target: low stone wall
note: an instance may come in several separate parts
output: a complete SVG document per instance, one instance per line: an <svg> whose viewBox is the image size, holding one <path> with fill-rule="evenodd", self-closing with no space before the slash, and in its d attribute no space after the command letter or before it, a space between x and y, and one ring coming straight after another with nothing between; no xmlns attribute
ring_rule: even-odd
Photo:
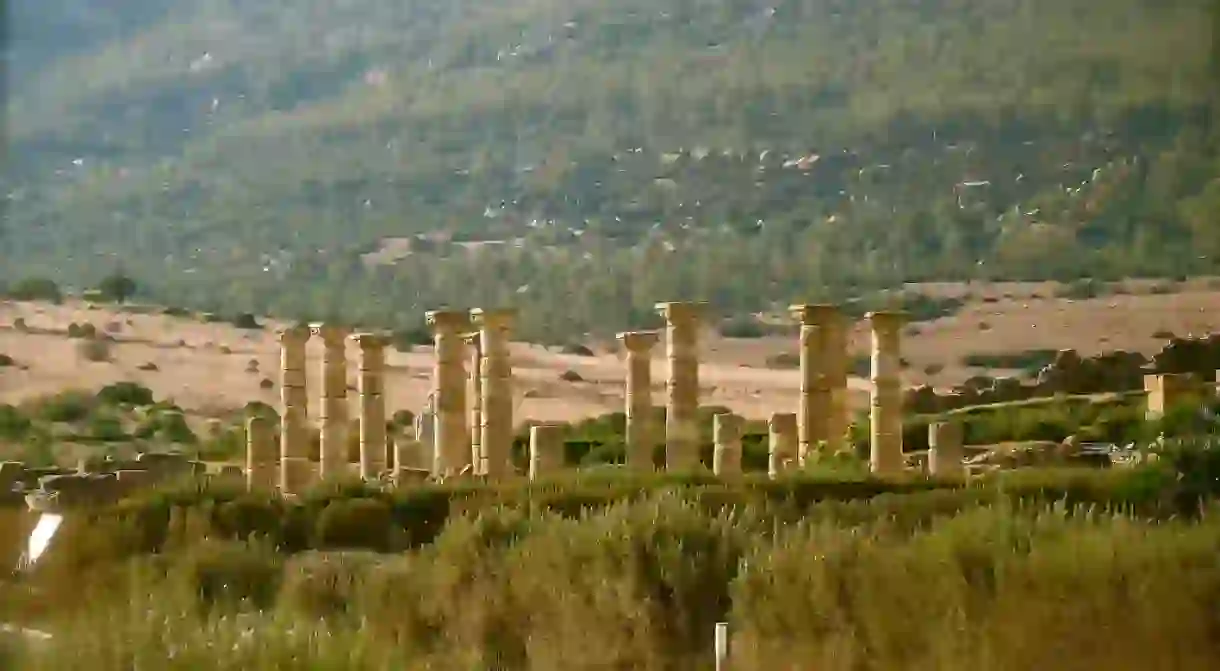
<svg viewBox="0 0 1220 671"><path fill-rule="evenodd" d="M16 504L23 500L33 509L41 511L55 511L71 507L103 505L114 502L141 488L149 487L164 481L189 477L202 477L206 472L205 464L178 453L146 453L129 460L91 460L82 463L78 469L51 467L28 467L20 462L0 462L0 504ZM240 468L237 473L228 473L240 483Z"/></svg>

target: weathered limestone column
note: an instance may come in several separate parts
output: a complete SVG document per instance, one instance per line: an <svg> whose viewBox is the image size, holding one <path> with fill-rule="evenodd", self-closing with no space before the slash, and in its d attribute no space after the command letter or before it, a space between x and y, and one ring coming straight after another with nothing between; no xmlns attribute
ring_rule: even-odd
<svg viewBox="0 0 1220 671"><path fill-rule="evenodd" d="M360 477L365 480L375 479L387 469L386 401L384 396L385 382L385 350L389 339L382 335L371 333L358 333L351 337L359 349L357 388L359 396L359 438L360 458L359 467Z"/></svg>
<svg viewBox="0 0 1220 671"><path fill-rule="evenodd" d="M830 350L837 321L841 319L837 309L831 305L798 304L790 306L789 310L799 321L800 396L798 417L798 457L803 464L823 444L831 451L831 435L835 406L831 370L834 353Z"/></svg>
<svg viewBox="0 0 1220 671"><path fill-rule="evenodd" d="M470 410L469 428L470 426L471 460L474 475L484 475L486 467L486 456L481 450L482 400L482 348L480 334L478 331L464 335L464 341L468 347L470 367L467 376L467 400Z"/></svg>
<svg viewBox="0 0 1220 671"><path fill-rule="evenodd" d="M832 455L849 449L849 429L851 422L850 392L848 382L850 366L849 345L849 335L852 324L842 312L836 309L832 312L826 314L824 321L825 338L823 340L822 356L825 362L824 371L827 386L830 391L830 407L826 422L827 442L827 453Z"/></svg>
<svg viewBox="0 0 1220 671"><path fill-rule="evenodd" d="M514 405L511 362L509 349L511 328L517 313L514 309L487 310L475 309L470 312L474 323L479 326L482 346L481 374L482 380L480 449L486 460L485 475L493 478L506 477L513 473L511 458L514 422L513 413Z"/></svg>
<svg viewBox="0 0 1220 671"><path fill-rule="evenodd" d="M796 413L774 413L769 420L769 464L768 469L770 477L775 478L793 462L798 456L798 419Z"/></svg>
<svg viewBox="0 0 1220 671"><path fill-rule="evenodd" d="M264 417L255 415L248 418L246 425L247 448L246 453L246 478L248 490L274 490L278 483L279 452L271 423Z"/></svg>
<svg viewBox="0 0 1220 671"><path fill-rule="evenodd" d="M872 379L870 423L870 469L874 474L889 475L902 472L904 468L902 433L903 398L901 384L901 328L905 321L905 314L900 312L874 312L867 315L872 331Z"/></svg>
<svg viewBox="0 0 1220 671"><path fill-rule="evenodd" d="M717 477L730 478L741 475L742 471L742 421L740 417L731 413L720 413L713 416L713 472Z"/></svg>
<svg viewBox="0 0 1220 671"><path fill-rule="evenodd" d="M306 365L306 346L311 334L310 330L302 327L290 327L280 331L279 339L281 346L281 429L279 485L281 493L291 495L299 494L311 485L315 476L314 467L309 458L310 444L310 434L308 424L308 399Z"/></svg>
<svg viewBox="0 0 1220 671"><path fill-rule="evenodd" d="M935 477L953 478L962 476L965 472L963 447L964 437L963 424L956 422L942 422L929 425L929 441L930 449L928 457L928 464L929 474Z"/></svg>
<svg viewBox="0 0 1220 671"><path fill-rule="evenodd" d="M462 335L470 325L466 312L453 310L429 311L425 317L434 334L434 357L433 390L436 418L433 436L433 475L455 476L470 464L470 431L467 423L466 386Z"/></svg>
<svg viewBox="0 0 1220 671"><path fill-rule="evenodd" d="M625 411L626 429L626 464L629 469L639 472L650 472L654 470L653 455L657 443L653 425L652 398L651 351L659 340L659 334L652 331L621 332L616 336L622 343L626 353Z"/></svg>
<svg viewBox="0 0 1220 671"><path fill-rule="evenodd" d="M530 440L529 477L531 481L551 475L561 470L564 466L564 426L556 424L533 425L530 430Z"/></svg>
<svg viewBox="0 0 1220 671"><path fill-rule="evenodd" d="M699 368L698 335L703 304L690 302L657 303L656 308L666 320L667 392L665 439L666 450L666 469L674 471L693 470L700 466L698 447Z"/></svg>
<svg viewBox="0 0 1220 671"><path fill-rule="evenodd" d="M313 334L321 339L324 347L321 365L322 383L319 417L321 437L320 454L320 474L322 478L346 475L348 469L347 448L349 417L347 390L347 367L345 343L350 330L341 326L316 323L310 326Z"/></svg>

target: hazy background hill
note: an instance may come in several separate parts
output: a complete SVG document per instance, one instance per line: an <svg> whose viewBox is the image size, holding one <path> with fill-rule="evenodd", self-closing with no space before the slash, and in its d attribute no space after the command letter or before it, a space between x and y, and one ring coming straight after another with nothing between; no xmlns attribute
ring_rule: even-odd
<svg viewBox="0 0 1220 671"><path fill-rule="evenodd" d="M201 306L410 325L429 306L510 303L523 307L527 334L551 337L642 322L654 300L674 297L708 298L724 313L761 310L792 299L865 292L911 279L985 277L1025 278L1177 274L1213 269L1219 248L1220 172L1211 125L1214 68L1211 0L253 0L129 0L118 4L57 0L10 0L10 90L4 278L45 275L86 286L120 264L158 299Z"/></svg>

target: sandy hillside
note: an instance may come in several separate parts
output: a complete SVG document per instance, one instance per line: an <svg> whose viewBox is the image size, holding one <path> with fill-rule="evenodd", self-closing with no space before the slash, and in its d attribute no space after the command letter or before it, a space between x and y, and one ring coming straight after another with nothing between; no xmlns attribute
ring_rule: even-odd
<svg viewBox="0 0 1220 671"><path fill-rule="evenodd" d="M272 324L262 331L243 331L224 325L158 315L130 314L73 303L57 306L23 303L0 303L0 352L14 358L20 366L0 368L0 402L10 403L71 388L93 388L120 380L136 380L195 413L206 415L232 410L254 399L277 404L278 389L260 389L261 379L278 380L279 355ZM1200 280L1179 286L1174 294L1152 294L1137 285L1131 293L1086 300L1056 299L1053 284L923 285L917 289L929 294L969 296L966 308L953 316L919 324L904 340L908 384L950 385L983 371L962 367L960 358L971 353L1014 353L1032 349L1074 348L1086 355L1117 348L1152 354L1163 345L1165 333L1201 335L1220 330L1220 293L1214 282ZM519 342L512 347L519 418L567 421L622 408L623 362L613 353L589 357L560 354ZM795 351L795 339L775 337L752 340L725 339L710 334L703 340L704 362L701 371L705 404L724 405L748 417L764 417L775 411L795 411L799 380L796 370L767 368L769 357ZM432 360L430 348L420 347L409 353L390 351L387 387L389 409L420 409L428 393ZM65 330L73 322L89 322L116 338L111 362L89 363L78 354L79 341L66 338ZM662 403L664 371L663 346L657 346L654 362L655 399ZM860 324L851 336L853 353L866 354L869 334ZM856 404L865 401L866 381L853 378ZM311 371L320 366L320 344L310 343ZM583 381L570 383L559 378L568 369L579 374ZM355 385L355 346L349 347L351 382ZM17 332L12 324L22 318L32 333ZM320 385L311 378L311 403L316 403Z"/></svg>

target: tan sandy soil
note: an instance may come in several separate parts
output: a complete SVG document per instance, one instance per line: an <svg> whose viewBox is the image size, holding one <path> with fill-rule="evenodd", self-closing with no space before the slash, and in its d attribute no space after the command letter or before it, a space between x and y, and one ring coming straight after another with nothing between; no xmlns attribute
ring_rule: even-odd
<svg viewBox="0 0 1220 671"><path fill-rule="evenodd" d="M272 328L243 332L230 326L148 314L128 314L75 302L60 306L0 302L0 352L13 357L22 367L0 368L0 402L13 403L71 388L90 389L121 380L138 381L197 415L221 414L256 399L276 406L279 388L259 389L260 379L279 380L279 355ZM960 357L972 353L1016 353L1024 350L1074 348L1086 355L1117 348L1153 354L1164 344L1157 332L1201 335L1220 330L1220 290L1213 281L1200 280L1184 285L1175 294L1129 294L1077 301L1054 298L1054 284L922 285L918 290L935 295L970 295L966 308L954 316L919 324L917 333L904 338L904 356L910 363L906 384L952 385L983 371L962 367ZM518 419L566 421L622 409L623 362L613 353L587 357L560 354L521 342L513 346ZM778 411L795 412L799 381L797 371L767 369L767 358L796 349L794 338L772 337L754 340L725 339L710 334L703 340L703 404L725 406L748 417L761 418ZM410 353L390 352L387 384L388 408L419 410L428 394L432 360L430 347L419 347ZM88 321L102 331L115 321L119 324L111 362L92 363L78 356L78 343L62 334L70 323ZM664 347L657 345L654 361L655 403L663 403ZM867 353L868 334L862 323L853 332L851 348L858 356ZM861 407L866 400L867 381L853 378L854 402ZM320 344L310 343L311 372L320 366ZM59 333L23 333L11 328L17 318L24 318L31 330ZM569 383L558 378L566 370L576 371L584 381ZM319 384L311 378L311 407L316 407ZM354 386L356 351L349 347L351 381ZM245 372L249 361L257 360L259 373ZM945 368L930 376L924 369L935 364ZM138 370L148 362L156 365L156 371Z"/></svg>

